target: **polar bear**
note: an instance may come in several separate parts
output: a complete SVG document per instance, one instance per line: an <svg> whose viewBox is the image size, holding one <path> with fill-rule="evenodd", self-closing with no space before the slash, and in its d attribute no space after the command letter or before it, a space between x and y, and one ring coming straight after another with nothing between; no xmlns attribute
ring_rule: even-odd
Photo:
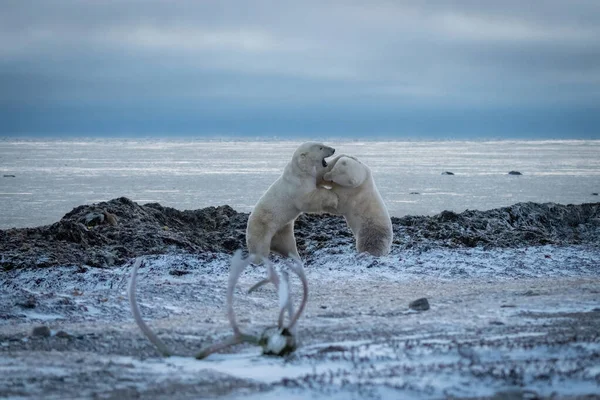
<svg viewBox="0 0 600 400"><path fill-rule="evenodd" d="M393 235L391 220L387 209L373 179L370 168L354 157L346 155L341 155L330 162L329 166L319 182L331 186L331 190L338 195L338 206L335 210L328 209L324 210L334 214L340 214L344 216L355 237L357 252L366 252L376 256L384 256L390 252Z"/></svg>
<svg viewBox="0 0 600 400"><path fill-rule="evenodd" d="M335 149L316 142L306 142L299 146L295 151L290 162L286 165L283 173L269 188L258 201L249 217L246 232L246 239L248 251L253 257L253 263L268 259L270 251L300 259L297 250L293 227L295 219L303 212L319 213L328 208L335 209L338 204L337 194L330 190L317 187L317 176L322 176L328 165L324 159L334 154Z"/></svg>

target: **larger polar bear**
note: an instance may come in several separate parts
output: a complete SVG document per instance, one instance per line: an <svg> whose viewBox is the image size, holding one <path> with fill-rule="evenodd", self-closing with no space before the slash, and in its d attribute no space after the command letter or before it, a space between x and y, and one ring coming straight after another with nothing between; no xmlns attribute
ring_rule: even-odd
<svg viewBox="0 0 600 400"><path fill-rule="evenodd" d="M321 182L332 186L331 190L338 195L338 207L334 210L325 210L336 214L340 214L344 216L355 237L357 252L366 252L376 256L384 256L390 252L393 235L391 220L387 209L373 179L371 169L354 157L346 155L341 155L331 161L327 172L323 174Z"/></svg>
<svg viewBox="0 0 600 400"><path fill-rule="evenodd" d="M306 142L299 146L286 166L283 173L269 188L259 200L249 217L246 232L246 240L249 253L254 257L254 262L260 262L268 258L270 251L286 256L291 255L299 259L293 228L295 219L303 212L313 212L318 213L327 208L336 208L338 204L337 194L330 190L317 187L317 176L322 176L328 165L324 159L334 154L335 149L316 142Z"/></svg>

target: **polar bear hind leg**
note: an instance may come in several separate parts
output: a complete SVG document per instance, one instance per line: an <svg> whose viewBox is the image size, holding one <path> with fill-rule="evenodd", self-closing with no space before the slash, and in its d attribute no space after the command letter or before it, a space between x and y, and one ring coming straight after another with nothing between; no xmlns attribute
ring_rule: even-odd
<svg viewBox="0 0 600 400"><path fill-rule="evenodd" d="M357 236L356 241L356 246L359 253L366 252L374 256L384 256L389 254L391 245L392 236L389 231L389 230L384 227L373 224L369 224L367 223L362 226L360 231Z"/></svg>
<svg viewBox="0 0 600 400"><path fill-rule="evenodd" d="M299 260L300 258L297 250L293 227L294 227L294 220L281 228L272 238L270 247L271 251L275 252L285 257L292 256Z"/></svg>
<svg viewBox="0 0 600 400"><path fill-rule="evenodd" d="M271 244L271 240L276 232L269 224L262 221L260 217L260 212L250 215L250 220L247 226L246 237L248 251L251 256L251 262L256 263L260 263L264 260L268 260Z"/></svg>

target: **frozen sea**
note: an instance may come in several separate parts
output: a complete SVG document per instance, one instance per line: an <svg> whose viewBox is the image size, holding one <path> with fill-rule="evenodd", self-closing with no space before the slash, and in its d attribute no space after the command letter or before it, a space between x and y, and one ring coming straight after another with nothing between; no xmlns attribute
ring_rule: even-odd
<svg viewBox="0 0 600 400"><path fill-rule="evenodd" d="M226 140L90 139L56 140L28 140L4 138L0 140L0 186L0 229L35 226L53 223L76 206L126 196L140 203L156 202L182 210L227 204L239 211L249 212L261 195L278 176L300 141L282 140ZM600 193L600 141L349 141L330 139L323 142L336 148L336 154L353 154L372 168L376 182L392 216L437 214L445 209L459 212L469 209L485 210L527 201L572 204L600 201L593 193ZM522 176L507 175L510 170L521 171ZM453 176L441 174L445 171L454 172Z"/></svg>

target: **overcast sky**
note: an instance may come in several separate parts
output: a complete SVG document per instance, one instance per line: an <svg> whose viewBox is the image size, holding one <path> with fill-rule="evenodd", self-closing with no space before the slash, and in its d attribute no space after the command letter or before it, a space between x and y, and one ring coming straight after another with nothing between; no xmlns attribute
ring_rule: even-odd
<svg viewBox="0 0 600 400"><path fill-rule="evenodd" d="M370 136L458 138L524 138L535 137L600 138L600 0L407 1L258 1L38 0L3 0L0 4L0 136L44 135L48 136L221 135Z"/></svg>

